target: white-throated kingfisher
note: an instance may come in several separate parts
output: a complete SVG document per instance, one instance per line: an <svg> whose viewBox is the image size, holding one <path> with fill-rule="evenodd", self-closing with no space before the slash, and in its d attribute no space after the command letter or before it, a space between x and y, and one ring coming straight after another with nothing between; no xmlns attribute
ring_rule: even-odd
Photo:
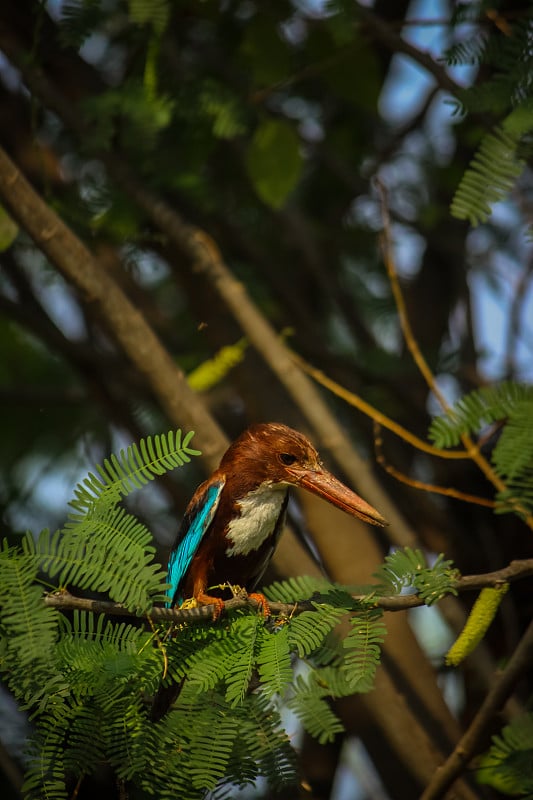
<svg viewBox="0 0 533 800"><path fill-rule="evenodd" d="M223 604L220 598L209 594L210 587L218 587L222 584L236 585L252 592L262 579L282 531L290 486L301 487L321 497L346 512L374 525L385 525L386 521L376 510L324 468L316 450L304 435L280 423L263 423L251 426L234 441L224 455L217 470L197 488L187 508L169 559L168 578L171 588L168 592L169 606L181 604L185 599L194 598L198 604L213 604L218 607L215 618L220 614ZM156 697L152 716L155 720L164 714L164 687ZM268 607L261 594L263 612L268 614Z"/></svg>
<svg viewBox="0 0 533 800"><path fill-rule="evenodd" d="M170 607L179 604L186 598L193 598L200 604L220 604L220 599L207 594L208 587L225 583L253 590L263 577L282 530L290 486L299 486L323 498L344 511L374 525L385 525L386 521L377 511L324 468L314 447L304 435L280 423L255 424L243 432L226 451L217 470L197 488L186 510L168 565Z"/></svg>

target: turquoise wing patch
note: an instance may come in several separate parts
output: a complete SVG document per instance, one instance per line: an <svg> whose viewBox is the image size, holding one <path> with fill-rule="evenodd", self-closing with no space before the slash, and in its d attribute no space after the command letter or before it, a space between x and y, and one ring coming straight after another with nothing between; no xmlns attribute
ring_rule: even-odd
<svg viewBox="0 0 533 800"><path fill-rule="evenodd" d="M190 510L183 520L181 528L181 535L178 543L171 553L168 564L168 582L172 586L167 591L167 598L166 607L171 607L182 600L179 594L180 585L201 542L214 517L225 481L220 481L210 486L199 500Z"/></svg>

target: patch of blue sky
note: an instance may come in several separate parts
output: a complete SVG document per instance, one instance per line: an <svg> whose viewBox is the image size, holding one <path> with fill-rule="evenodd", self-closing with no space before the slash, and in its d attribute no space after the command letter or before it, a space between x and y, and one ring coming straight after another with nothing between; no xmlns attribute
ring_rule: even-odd
<svg viewBox="0 0 533 800"><path fill-rule="evenodd" d="M502 276L496 279L498 285L483 272L475 271L468 277L472 301L472 313L482 371L488 379L495 380L506 378L507 369L511 368L514 377L524 381L533 382L533 287L530 281L525 290L516 324L521 333L517 338L512 338L511 350L508 352L508 335L513 311L512 307L522 276L518 275L514 280L510 269L502 282Z"/></svg>
<svg viewBox="0 0 533 800"><path fill-rule="evenodd" d="M85 337L86 333L84 316L75 297L74 291L58 274L42 268L42 265L35 265L31 272L32 282L36 293L49 316L68 339L77 340Z"/></svg>
<svg viewBox="0 0 533 800"><path fill-rule="evenodd" d="M461 86L469 86L475 75L476 67L471 65L445 66L442 55L450 45L448 24L449 12L447 4L441 0L413 0L406 19L412 22L402 29L402 38L423 52L429 55ZM397 53L393 58L389 77L385 83L380 100L380 111L385 119L392 124L403 124L421 108L428 94L436 85L436 80L426 69L409 56ZM436 106L447 118L453 114L453 106L446 103L440 103ZM459 35L469 35L475 29L470 25L464 26L459 30Z"/></svg>

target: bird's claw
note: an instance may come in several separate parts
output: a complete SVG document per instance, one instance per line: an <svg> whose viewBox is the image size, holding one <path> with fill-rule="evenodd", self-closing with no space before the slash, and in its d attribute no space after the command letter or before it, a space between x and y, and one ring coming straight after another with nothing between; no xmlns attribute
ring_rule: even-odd
<svg viewBox="0 0 533 800"><path fill-rule="evenodd" d="M271 610L268 602L266 598L262 593L258 593L254 592L248 594L248 598L254 600L258 602L261 613L266 618L271 616Z"/></svg>
<svg viewBox="0 0 533 800"><path fill-rule="evenodd" d="M220 617L225 608L224 601L220 598L211 596L204 594L199 594L195 599L199 605L210 605L215 606L213 613L213 621L217 621Z"/></svg>

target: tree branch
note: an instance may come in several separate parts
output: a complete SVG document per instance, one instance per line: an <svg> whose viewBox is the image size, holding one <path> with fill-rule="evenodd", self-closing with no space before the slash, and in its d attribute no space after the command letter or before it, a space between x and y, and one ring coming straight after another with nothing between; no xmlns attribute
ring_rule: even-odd
<svg viewBox="0 0 533 800"><path fill-rule="evenodd" d="M357 12L365 27L374 38L390 50L393 54L400 53L408 56L426 70L436 81L439 87L453 95L457 94L461 87L449 76L445 69L441 66L427 53L415 47L405 40L375 13L358 3Z"/></svg>
<svg viewBox="0 0 533 800"><path fill-rule="evenodd" d="M391 524L388 533L393 543L399 546L417 546L417 536L353 447L313 383L293 361L289 350L280 340L276 332L249 296L244 286L236 280L225 263L215 242L206 232L188 223L159 196L150 191L118 153L99 152L94 154L102 160L114 181L144 212L153 225L166 235L172 244L186 256L193 274L203 274L218 294L245 334L290 394L324 445L357 488L374 506L378 507ZM77 108L67 101L41 70L34 67L19 48L6 37L2 37L0 30L0 45L21 71L28 85L63 121L80 139L87 140L84 121ZM198 423L190 426L202 430L202 449L207 457L218 450L211 443L216 436L208 434L214 424L211 420L211 425ZM182 421L190 414L196 417L195 410L189 402L188 409L181 408ZM165 408L172 399L165 393L160 400ZM173 402L183 395L177 391ZM185 393L191 393L185 381ZM194 404L199 405L198 397L194 396Z"/></svg>
<svg viewBox="0 0 533 800"><path fill-rule="evenodd" d="M177 608L155 607L146 615L129 610L119 603L77 597L64 590L44 595L44 605L59 609L77 609L116 616L149 617L153 621L192 622L212 620L217 607L208 605L191 608ZM508 566L493 572L459 577L454 587L457 592L479 590L488 586L497 586L507 582L512 582L533 575L533 559L513 560ZM353 599L362 603L388 611L402 611L426 605L418 594L386 596L374 596L367 594L353 594ZM296 603L269 602L270 609L274 615L291 617L304 611L312 611L316 608L311 600L303 600ZM261 603L244 593L224 602L225 612L245 608L259 609Z"/></svg>
<svg viewBox="0 0 533 800"><path fill-rule="evenodd" d="M488 725L496 713L500 710L512 691L522 674L531 667L533 660L533 620L529 625L520 642L508 662L504 670L500 672L471 723L444 764L437 770L432 780L421 795L420 800L436 800L442 797L460 774L477 751L485 736Z"/></svg>
<svg viewBox="0 0 533 800"><path fill-rule="evenodd" d="M381 426L388 429L404 441L421 451L442 458L463 460L470 457L466 450L447 450L438 448L419 438L394 420L388 417L356 394L348 390L328 377L320 370L315 368L296 353L292 352L292 357L297 365L318 383L353 407L357 409Z"/></svg>
<svg viewBox="0 0 533 800"><path fill-rule="evenodd" d="M132 304L108 273L102 269L92 254L36 192L4 151L0 147L0 197L13 217L70 283L78 289L87 303L96 303L111 332L123 350L146 380L173 424L201 430L203 458L213 467L227 447L227 438L204 406L203 401L190 389L184 376L142 315Z"/></svg>

